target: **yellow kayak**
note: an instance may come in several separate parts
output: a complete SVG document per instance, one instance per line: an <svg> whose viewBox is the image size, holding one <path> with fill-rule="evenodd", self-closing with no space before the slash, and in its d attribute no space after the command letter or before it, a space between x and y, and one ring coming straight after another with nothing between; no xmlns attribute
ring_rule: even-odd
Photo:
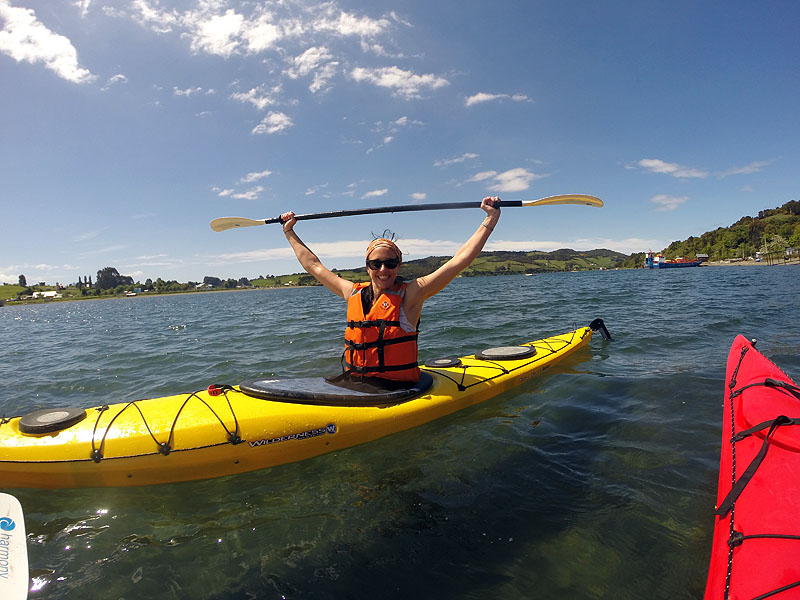
<svg viewBox="0 0 800 600"><path fill-rule="evenodd" d="M405 430L492 398L530 379L590 342L593 329L608 334L600 319L587 326L563 334L515 346L488 349L466 357L429 361L422 368L423 376L417 388L378 392L347 389L322 378L256 380L236 386L211 386L206 390L172 396L92 407L88 409L52 408L0 421L0 479L4 488L32 487L49 488L149 485L211 478L276 466L347 448Z"/></svg>

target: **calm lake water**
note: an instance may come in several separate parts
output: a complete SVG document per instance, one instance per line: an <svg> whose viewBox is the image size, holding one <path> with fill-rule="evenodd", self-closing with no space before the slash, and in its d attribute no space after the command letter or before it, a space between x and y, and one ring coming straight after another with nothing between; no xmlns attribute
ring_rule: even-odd
<svg viewBox="0 0 800 600"><path fill-rule="evenodd" d="M540 598L696 598L702 595L709 557L720 445L725 359L736 333L759 339L759 349L800 380L799 267L703 268L660 271L617 271L460 279L426 304L422 322L421 357L427 359L527 341L604 319L616 341L606 342L597 334L587 350L518 390L424 426L365 445L299 463L214 480L139 488L56 490L11 489L25 507L33 587L30 598L132 599L137 598L181 599ZM320 287L1 307L0 311L0 414L17 415L45 406L87 406L177 393L269 375L309 376L338 370L344 315L344 302Z"/></svg>

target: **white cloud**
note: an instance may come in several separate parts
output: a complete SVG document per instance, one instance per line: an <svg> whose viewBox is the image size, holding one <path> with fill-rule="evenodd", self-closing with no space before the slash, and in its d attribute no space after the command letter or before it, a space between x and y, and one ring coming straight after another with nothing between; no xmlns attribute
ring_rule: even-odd
<svg viewBox="0 0 800 600"><path fill-rule="evenodd" d="M267 177L273 173L269 170L265 170L260 172L253 172L249 173L239 181L242 183L251 183L259 180L263 178Z"/></svg>
<svg viewBox="0 0 800 600"><path fill-rule="evenodd" d="M235 189L226 188L228 189L223 189L216 187L212 187L212 191L216 192L220 197L226 197L230 196L234 193Z"/></svg>
<svg viewBox="0 0 800 600"><path fill-rule="evenodd" d="M268 107L277 103L275 97L281 90L280 86L277 86L268 91L264 85L260 85L245 92L239 92L231 94L230 98L239 102L252 104L259 110L264 110Z"/></svg>
<svg viewBox="0 0 800 600"><path fill-rule="evenodd" d="M656 195L651 198L650 202L655 205L654 210L658 212L666 212L675 210L682 204L688 201L689 197L685 196L680 197L665 195Z"/></svg>
<svg viewBox="0 0 800 600"><path fill-rule="evenodd" d="M158 8L153 8L150 4L148 0L133 0L131 5L134 12L133 17L135 21L144 26L148 26L154 31L158 33L167 33L172 31L173 27L179 25L180 19L176 11L169 12Z"/></svg>
<svg viewBox="0 0 800 600"><path fill-rule="evenodd" d="M646 159L639 160L637 164L640 167L655 173L663 174L667 174L673 177L681 179L686 178L704 178L708 176L708 172L698 169L682 166L678 164L666 162L658 159Z"/></svg>
<svg viewBox="0 0 800 600"><path fill-rule="evenodd" d="M416 201L421 201L426 199L428 194L419 192L416 192L411 194L411 198Z"/></svg>
<svg viewBox="0 0 800 600"><path fill-rule="evenodd" d="M198 94L202 93L202 88L200 87L181 89L177 87L173 87L173 94L176 96L182 96L187 97Z"/></svg>
<svg viewBox="0 0 800 600"><path fill-rule="evenodd" d="M400 133L405 129L414 126L421 126L425 124L421 121L409 119L408 116L403 116L389 122L379 121L374 124L373 132L383 135L381 141L375 144L366 151L367 154L387 145L394 141L396 134Z"/></svg>
<svg viewBox="0 0 800 600"><path fill-rule="evenodd" d="M320 47L313 47L308 49L300 55L288 61L291 66L286 70L286 74L293 79L313 73L313 78L312 82L309 86L309 90L313 93L323 91L329 87L329 82L337 72L339 62L332 60L333 56L324 45Z"/></svg>
<svg viewBox="0 0 800 600"><path fill-rule="evenodd" d="M67 283L66 278L74 276L70 273L79 269L72 264L52 265L44 263L35 264L25 263L27 264L0 266L0 282L17 285L19 280L19 275L25 275L27 284L34 285L40 281L54 282L59 279L61 283Z"/></svg>
<svg viewBox="0 0 800 600"><path fill-rule="evenodd" d="M244 30L245 21L243 15L237 13L232 9L228 9L224 14L209 16L201 13L195 21L187 20L193 30L193 34L191 38L190 47L194 52L203 52L228 58L235 53L241 44L241 35Z"/></svg>
<svg viewBox="0 0 800 600"><path fill-rule="evenodd" d="M396 133L407 127L425 125L422 121L410 119L406 116L402 116L395 120L385 123L382 121L375 122L375 131L387 131L391 133Z"/></svg>
<svg viewBox="0 0 800 600"><path fill-rule="evenodd" d="M531 181L545 177L542 175L538 175L523 168L514 168L498 174L494 176L495 184L489 187L490 190L496 192L514 192L526 190L530 187Z"/></svg>
<svg viewBox="0 0 800 600"><path fill-rule="evenodd" d="M395 21L409 28L413 28L412 23L406 19L403 18L394 11L390 11L389 16Z"/></svg>
<svg viewBox="0 0 800 600"><path fill-rule="evenodd" d="M183 29L192 50L228 58L236 54L259 54L271 49L284 50L277 45L282 41L289 39L308 39L314 36L371 38L386 32L391 25L388 19L374 19L340 10L333 1L314 6L315 17L307 18L311 11L304 6L289 2L253 3L250 14L244 14L228 7L223 0L207 0L198 2L196 7L184 12L162 9L156 0L135 0L132 4L133 18L142 25L149 27L159 33L167 33L175 29ZM248 6L245 2L240 9L246 10Z"/></svg>
<svg viewBox="0 0 800 600"><path fill-rule="evenodd" d="M761 171L763 168L772 164L775 160L770 160L766 161L758 161L752 162L747 165L740 167L733 167L719 174L718 177L723 178L733 175L742 175L755 173Z"/></svg>
<svg viewBox="0 0 800 600"><path fill-rule="evenodd" d="M226 264L238 262L253 262L284 259L289 258L294 259L295 255L289 246L223 254L209 257L208 263ZM321 258L327 259L348 258L356 258L363 259L365 249L372 240L356 240L354 241L320 242L314 242L314 253Z"/></svg>
<svg viewBox="0 0 800 600"><path fill-rule="evenodd" d="M122 74L116 74L108 79L105 85L100 90L104 92L109 90L112 86L126 84L129 82L126 76Z"/></svg>
<svg viewBox="0 0 800 600"><path fill-rule="evenodd" d="M480 182L495 176L497 172L492 170L490 171L485 171L477 173L471 177L468 181L473 182Z"/></svg>
<svg viewBox="0 0 800 600"><path fill-rule="evenodd" d="M371 69L360 67L354 68L351 72L351 77L358 82L365 82L391 90L394 95L409 99L420 98L423 90L434 90L449 85L448 81L441 77L431 74L418 75L410 71L404 70L396 66Z"/></svg>
<svg viewBox="0 0 800 600"><path fill-rule="evenodd" d="M329 82L333 78L337 71L339 63L334 61L326 64L321 67L314 74L312 82L308 88L312 93L323 92L330 88Z"/></svg>
<svg viewBox="0 0 800 600"><path fill-rule="evenodd" d="M272 47L285 36L284 30L271 21L273 17L270 13L264 12L248 23L242 32L242 36L248 52L255 54L262 52Z"/></svg>
<svg viewBox="0 0 800 600"><path fill-rule="evenodd" d="M475 153L465 153L460 156L448 159L444 159L438 160L433 163L437 167L445 167L464 162L468 160L474 159L478 157L479 155Z"/></svg>
<svg viewBox="0 0 800 600"><path fill-rule="evenodd" d="M425 124L421 121L409 119L407 116L402 116L395 120L387 122L379 121L375 123L373 130L378 133L383 133L393 135L398 133L407 128L414 126L421 126Z"/></svg>
<svg viewBox="0 0 800 600"><path fill-rule="evenodd" d="M80 10L81 17L85 18L88 14L89 9L92 0L76 0L72 3Z"/></svg>
<svg viewBox="0 0 800 600"><path fill-rule="evenodd" d="M494 183L488 187L489 190L500 193L523 191L528 189L534 180L546 177L546 175L539 175L531 172L523 168L514 168L500 173L493 171L486 171L477 173L467 180L471 182L479 182L493 179Z"/></svg>
<svg viewBox="0 0 800 600"><path fill-rule="evenodd" d="M370 191L364 194L361 198L364 199L385 196L388 192L388 188L378 189Z"/></svg>
<svg viewBox="0 0 800 600"><path fill-rule="evenodd" d="M517 102L528 102L532 101L529 97L523 94L496 94L480 92L472 96L466 98L465 105L468 107L478 104L492 101L503 100L509 100Z"/></svg>
<svg viewBox="0 0 800 600"><path fill-rule="evenodd" d="M269 112L264 118L252 131L252 134L256 135L263 134L272 134L279 133L293 126L294 124L291 118L287 115L281 112Z"/></svg>
<svg viewBox="0 0 800 600"><path fill-rule="evenodd" d="M361 48L364 53L371 53L377 56L386 57L391 57L392 55L386 50L382 44L376 43L370 43L362 40L360 43ZM394 55L393 58L400 58L401 56Z"/></svg>
<svg viewBox="0 0 800 600"><path fill-rule="evenodd" d="M261 192L263 192L264 188L260 186L257 186L245 192L237 193L231 193L230 197L234 199L254 200L258 199Z"/></svg>
<svg viewBox="0 0 800 600"><path fill-rule="evenodd" d="M89 70L79 66L77 51L68 38L52 31L36 18L35 12L30 9L11 6L7 0L0 0L0 17L5 23L0 33L0 53L4 53L19 62L27 62L33 64L41 63L60 77L74 83L88 83L97 78Z"/></svg>
<svg viewBox="0 0 800 600"><path fill-rule="evenodd" d="M307 75L316 69L321 65L329 61L333 58L332 54L323 46L319 47L311 47L298 56L288 61L292 66L287 70L287 74L293 79L298 77Z"/></svg>
<svg viewBox="0 0 800 600"><path fill-rule="evenodd" d="M315 186L313 186L309 188L305 191L305 195L313 195L328 187L329 183L326 183Z"/></svg>
<svg viewBox="0 0 800 600"><path fill-rule="evenodd" d="M337 16L328 15L315 21L312 26L316 31L331 32L343 36L374 37L385 31L390 25L389 21L385 19L372 19L368 17L359 17L353 14L342 11Z"/></svg>

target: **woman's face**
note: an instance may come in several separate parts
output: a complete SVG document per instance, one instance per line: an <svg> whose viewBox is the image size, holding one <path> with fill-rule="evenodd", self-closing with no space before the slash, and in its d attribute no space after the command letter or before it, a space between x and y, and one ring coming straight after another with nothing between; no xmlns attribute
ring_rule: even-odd
<svg viewBox="0 0 800 600"><path fill-rule="evenodd" d="M367 259L367 270L370 276L374 289L379 292L391 287L396 279L400 261L392 250L386 247L378 247L371 252ZM383 261L394 261L398 264L390 269ZM374 269L375 263L370 267L370 261L382 261L378 269Z"/></svg>

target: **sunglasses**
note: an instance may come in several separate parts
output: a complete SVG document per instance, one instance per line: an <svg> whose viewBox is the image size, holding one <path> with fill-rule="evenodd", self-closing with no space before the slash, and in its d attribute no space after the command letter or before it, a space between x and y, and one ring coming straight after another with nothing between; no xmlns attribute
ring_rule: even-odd
<svg viewBox="0 0 800 600"><path fill-rule="evenodd" d="M367 267L373 270L380 270L382 265L388 269L392 269L396 268L399 264L399 260L395 258L385 260L375 259L367 259L366 262Z"/></svg>

